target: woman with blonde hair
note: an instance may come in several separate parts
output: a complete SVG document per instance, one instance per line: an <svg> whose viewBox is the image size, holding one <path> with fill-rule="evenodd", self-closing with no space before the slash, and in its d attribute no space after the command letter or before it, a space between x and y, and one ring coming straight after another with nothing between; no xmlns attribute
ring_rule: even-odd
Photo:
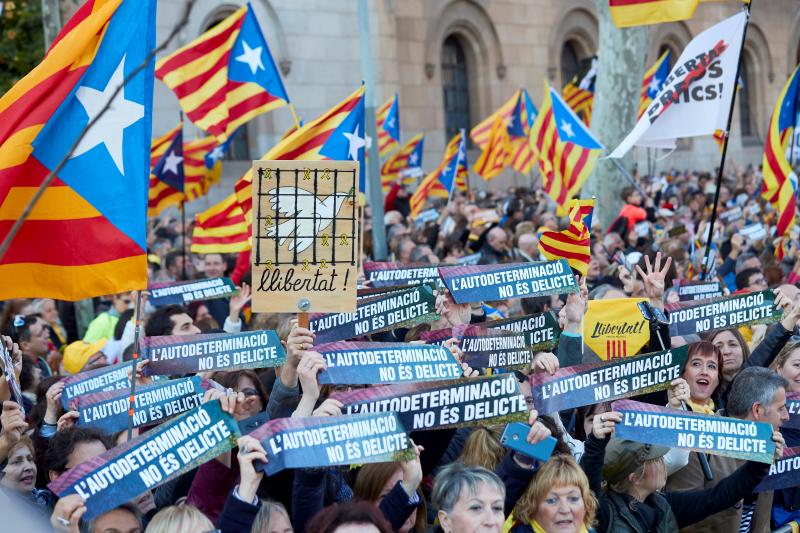
<svg viewBox="0 0 800 533"><path fill-rule="evenodd" d="M586 533L592 531L597 509L597 499L589 487L588 479L580 467L570 455L560 454L553 456L541 467L506 521L502 531L514 533Z"/></svg>
<svg viewBox="0 0 800 533"><path fill-rule="evenodd" d="M163 509L156 513L146 528L146 533L196 533L209 532L215 529L214 524L197 508L191 505L184 504L170 506Z"/></svg>

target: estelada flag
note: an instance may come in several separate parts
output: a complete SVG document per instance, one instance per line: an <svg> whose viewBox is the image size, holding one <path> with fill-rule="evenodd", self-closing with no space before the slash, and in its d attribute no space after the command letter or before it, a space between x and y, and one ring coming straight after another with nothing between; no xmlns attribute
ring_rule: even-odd
<svg viewBox="0 0 800 533"><path fill-rule="evenodd" d="M196 222L192 237L191 252L200 254L217 253L228 253L245 251L251 248L249 232L250 227L233 193L219 203L196 216Z"/></svg>
<svg viewBox="0 0 800 533"><path fill-rule="evenodd" d="M663 86L648 107L631 132L609 156L615 158L623 157L634 145L658 148L673 149L678 138L713 134L715 130L726 128L731 99L736 86L736 73L743 34L747 19L746 13L742 12L715 25L696 36L687 46L676 62Z"/></svg>
<svg viewBox="0 0 800 533"><path fill-rule="evenodd" d="M41 197L0 261L0 300L19 297L46 297L73 300L146 287L146 209L152 110L153 62L127 81L106 112L92 126ZM42 62L0 98L0 238L5 237L44 179L66 155L90 120L95 119L120 85L145 60L155 44L155 0L91 0L85 3L60 32Z"/></svg>
<svg viewBox="0 0 800 533"><path fill-rule="evenodd" d="M584 343L602 359L606 360L635 355L650 341L650 332L648 322L643 316L637 304L647 300L643 298L623 298L618 299L592 300L588 301L588 307L584 320L584 332L583 337Z"/></svg>

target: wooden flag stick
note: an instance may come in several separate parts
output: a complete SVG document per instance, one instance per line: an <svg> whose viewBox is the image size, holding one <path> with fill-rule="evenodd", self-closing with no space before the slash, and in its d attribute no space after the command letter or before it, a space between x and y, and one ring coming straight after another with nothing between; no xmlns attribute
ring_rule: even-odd
<svg viewBox="0 0 800 533"><path fill-rule="evenodd" d="M134 348L132 358L131 389L129 400L129 409L128 411L129 417L127 433L127 441L131 440L134 422L135 402L136 376L137 367L139 356L139 351L140 321L142 313L141 308L142 303L141 290L136 290L136 304L133 317L134 323Z"/></svg>

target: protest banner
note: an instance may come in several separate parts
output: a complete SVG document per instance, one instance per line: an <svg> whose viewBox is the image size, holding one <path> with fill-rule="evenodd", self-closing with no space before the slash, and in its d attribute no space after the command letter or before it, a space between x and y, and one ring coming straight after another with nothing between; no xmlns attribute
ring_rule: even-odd
<svg viewBox="0 0 800 533"><path fill-rule="evenodd" d="M252 309L259 312L354 312L356 305L356 286L360 256L360 218L356 201L359 179L359 165L357 161L323 161L286 160L282 161L253 161L253 224L252 276L253 286Z"/></svg>
<svg viewBox="0 0 800 533"><path fill-rule="evenodd" d="M204 392L200 376L165 381L136 389L133 419L133 428L153 424L198 407L201 403ZM88 394L76 397L73 404L79 413L77 425L96 428L106 434L111 435L128 427L130 394L128 389Z"/></svg>
<svg viewBox="0 0 800 533"><path fill-rule="evenodd" d="M728 209L718 215L721 222L728 224L739 220L743 217L743 212L741 206L735 206Z"/></svg>
<svg viewBox="0 0 800 533"><path fill-rule="evenodd" d="M578 365L559 369L553 376L545 372L529 375L534 404L539 413L547 414L583 406L667 389L671 381L679 377L688 355L688 346L610 361Z"/></svg>
<svg viewBox="0 0 800 533"><path fill-rule="evenodd" d="M454 337L458 339L463 355L462 361L467 363L471 368L493 368L516 369L530 368L533 352L526 347L525 340L521 334L501 329L489 329L476 325L461 325L453 328Z"/></svg>
<svg viewBox="0 0 800 533"><path fill-rule="evenodd" d="M587 311L584 317L584 332L583 339L586 345L603 360L611 360L626 357L637 354L650 340L650 332L648 320L644 318L638 304L647 300L643 298L621 298L615 299L588 300Z"/></svg>
<svg viewBox="0 0 800 533"><path fill-rule="evenodd" d="M415 453L405 428L395 412L360 415L325 417L285 418L270 420L249 435L261 441L267 456L267 463L257 465L257 469L272 475L286 468L307 468L408 460L414 457Z"/></svg>
<svg viewBox="0 0 800 533"><path fill-rule="evenodd" d="M677 289L680 302L702 300L723 296L723 291L720 282L716 281L708 282L701 282L690 280L683 280L675 279L672 286Z"/></svg>
<svg viewBox="0 0 800 533"><path fill-rule="evenodd" d="M612 410L622 413L622 422L617 424L615 430L615 437L640 442L665 446L759 462L772 463L775 450L775 444L772 439L773 428L771 424L737 419L716 415L707 415L685 411L629 400L621 400L612 403Z"/></svg>
<svg viewBox="0 0 800 533"><path fill-rule="evenodd" d="M793 448L785 448L782 457L769 467L768 473L754 489L756 493L800 487L800 447Z"/></svg>
<svg viewBox="0 0 800 533"><path fill-rule="evenodd" d="M226 277L215 278L167 284L155 284L148 287L148 303L155 307L159 307L174 304L184 305L192 301L231 297L238 292L231 279Z"/></svg>
<svg viewBox="0 0 800 533"><path fill-rule="evenodd" d="M557 319L551 311L543 313L527 315L519 317L483 322L474 325L489 328L497 328L522 334L526 346L534 351L552 350L558 343L561 332Z"/></svg>
<svg viewBox="0 0 800 533"><path fill-rule="evenodd" d="M65 385L61 397L62 406L66 409L70 409L71 400L81 395L96 392L103 392L122 389L130 389L131 384L129 377L132 367L132 362L125 362L114 365L103 367L79 373L68 377L63 380Z"/></svg>
<svg viewBox="0 0 800 533"><path fill-rule="evenodd" d="M449 339L453 338L453 333L452 328L445 328L441 329L420 332L420 339L422 340L427 344L443 346Z"/></svg>
<svg viewBox="0 0 800 533"><path fill-rule="evenodd" d="M474 254L466 255L456 260L456 264L465 266L470 265L470 266L479 264L480 259L481 255L479 252Z"/></svg>
<svg viewBox="0 0 800 533"><path fill-rule="evenodd" d="M527 263L516 263L489 265L439 267L439 272L441 277L456 303L460 304L556 294L573 293L579 291L573 274L566 260L560 259L555 261L547 261Z"/></svg>
<svg viewBox="0 0 800 533"><path fill-rule="evenodd" d="M434 265L424 264L407 264L391 262L365 262L363 266L366 279L370 284L371 287L380 287L393 286L405 284L423 284L428 283L432 284L440 282L438 267Z"/></svg>
<svg viewBox="0 0 800 533"><path fill-rule="evenodd" d="M236 422L230 414L223 412L219 401L212 401L157 427L150 431L88 460L67 471L47 486L61 498L69 494L79 494L84 501L87 509L82 519L89 520L134 498L232 449L236 444L236 439L240 436Z"/></svg>
<svg viewBox="0 0 800 533"><path fill-rule="evenodd" d="M260 330L231 334L201 334L185 336L146 337L141 339L141 358L149 361L143 372L145 376L164 375L173 375L218 370L231 370L249 368L264 368L284 365L285 359L285 351L275 331Z"/></svg>
<svg viewBox="0 0 800 533"><path fill-rule="evenodd" d="M379 296L383 296L404 291L409 289L409 285L392 285L394 286L376 287L359 287L357 290L357 301L361 301Z"/></svg>
<svg viewBox="0 0 800 533"><path fill-rule="evenodd" d="M786 398L786 405L789 416L789 420L783 423L781 427L795 428L800 429L800 392L794 392L792 393L787 393Z"/></svg>
<svg viewBox="0 0 800 533"><path fill-rule="evenodd" d="M776 309L774 305L775 295L770 289L751 293L717 298L695 302L683 302L664 305L670 321L669 327L671 336L680 336L700 333L722 328L733 328L747 325L771 323L776 322L781 319L783 313L781 309Z"/></svg>
<svg viewBox="0 0 800 533"><path fill-rule="evenodd" d="M368 388L332 394L331 397L344 403L342 410L345 414L358 414L397 411L404 426L410 431L455 427L480 426L527 420L528 408L518 382L513 374L501 374L493 376L444 382L412 383L393 385L379 385Z"/></svg>
<svg viewBox="0 0 800 533"><path fill-rule="evenodd" d="M405 327L411 327L420 323L434 320L440 318L435 309L435 298L432 287L428 285L419 285L405 290L358 301L356 311L351 313L317 314L311 315L309 323L310 330L316 333L316 343L325 343L341 340L345 340L383 331Z"/></svg>
<svg viewBox="0 0 800 533"><path fill-rule="evenodd" d="M11 395L10 399L16 403L17 403L24 416L25 412L21 388L14 369L13 361L2 339L0 337L0 364L2 364L3 370L3 375L5 376L7 385Z"/></svg>
<svg viewBox="0 0 800 533"><path fill-rule="evenodd" d="M314 349L324 356L328 368L319 374L319 384L374 384L392 382L412 382L457 379L463 374L460 365L450 350L440 346L421 344L362 342L351 342L339 341L316 346Z"/></svg>

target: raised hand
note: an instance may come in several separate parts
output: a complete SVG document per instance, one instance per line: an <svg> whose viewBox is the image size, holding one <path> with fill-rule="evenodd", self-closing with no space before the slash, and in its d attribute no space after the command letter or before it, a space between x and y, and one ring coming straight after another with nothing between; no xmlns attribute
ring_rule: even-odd
<svg viewBox="0 0 800 533"><path fill-rule="evenodd" d="M645 256L646 268L646 273L636 264L636 270L641 277L644 283L645 294L649 299L658 301L663 306L662 300L665 289L665 279L670 267L672 263L672 258L668 256L662 267L662 257L661 252L657 252L654 263L655 264L651 264L649 256Z"/></svg>

